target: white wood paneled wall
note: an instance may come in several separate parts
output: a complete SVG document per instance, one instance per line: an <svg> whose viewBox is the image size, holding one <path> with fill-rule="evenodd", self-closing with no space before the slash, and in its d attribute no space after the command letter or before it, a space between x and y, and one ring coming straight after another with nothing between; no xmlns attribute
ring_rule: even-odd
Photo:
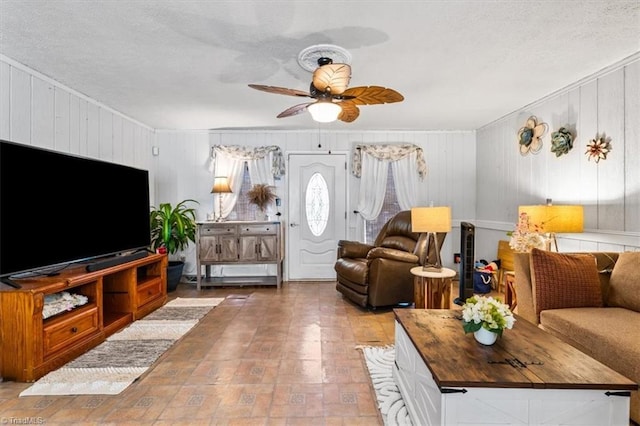
<svg viewBox="0 0 640 426"><path fill-rule="evenodd" d="M476 258L494 259L498 243L515 226L518 205L542 203L549 197L556 203L579 203L585 205L585 233L561 236L560 251L611 250L640 250L640 54L497 120L474 132L392 131L388 132L314 131L175 131L155 130L0 54L0 138L78 155L139 167L150 171L152 204L192 198L200 202L199 219L204 219L212 208L213 198L210 192L212 178L207 167L210 147L218 143L253 146L279 145L287 157L288 153L347 152L349 160L355 144L393 142L415 143L424 149L428 172L423 186L425 199L440 205L452 205L454 228L444 245L442 256L444 264L451 266L452 253L459 251L459 221L468 221L476 224ZM536 155L521 156L518 151L517 132L531 114L550 125L542 151ZM576 134L573 151L558 158L550 151L550 133L562 126L569 126ZM348 238L361 239L361 223L352 212L356 207L359 180L351 175L346 186L349 202ZM587 140L600 136L611 138L612 150L607 159L597 164L584 156ZM287 220L287 175L277 183L277 192L283 200L283 220ZM194 271L194 253L185 253L188 274ZM158 148L158 155L152 155L152 147Z"/></svg>
<svg viewBox="0 0 640 426"><path fill-rule="evenodd" d="M150 182L154 181L151 158L151 148L154 137L154 130L123 115L98 102L79 93L0 54L0 138L6 140L67 153L126 165L150 171Z"/></svg>
<svg viewBox="0 0 640 426"><path fill-rule="evenodd" d="M552 199L554 204L583 204L585 213L585 232L581 234L567 234L559 238L559 251L609 250L613 251L640 250L640 58L639 54L487 125L477 131L477 155L476 258L495 259L498 239L508 239L505 232L515 229L519 205L544 204L547 198ZM517 132L531 115L548 124L549 130L543 139L543 149L537 154L519 155ZM574 147L568 154L557 157L551 150L551 133L565 126L574 132ZM610 138L612 149L606 159L596 163L585 155L588 140L598 137Z"/></svg>
<svg viewBox="0 0 640 426"><path fill-rule="evenodd" d="M327 132L319 131L223 131L157 131L156 144L161 154L153 159L157 174L155 190L158 202L180 200L190 198L199 201L198 220L204 220L208 212L212 211L214 199L210 192L213 179L207 167L211 145L273 146L280 146L286 159L289 153L348 153L349 178L345 189L348 193L348 238L362 240L362 224L358 215L351 213L356 209L359 189L359 179L352 175L350 164L352 152L356 144L398 142L415 144L423 148L428 172L423 184L423 199L433 201L435 205L451 205L455 228L445 242L443 249L443 261L453 259L453 253L459 251L459 221L471 221L475 216L475 132L360 132L338 131ZM283 207L281 220L286 224L288 219L288 176L276 182L276 192L282 200ZM187 273L195 273L195 252L193 246L185 255Z"/></svg>

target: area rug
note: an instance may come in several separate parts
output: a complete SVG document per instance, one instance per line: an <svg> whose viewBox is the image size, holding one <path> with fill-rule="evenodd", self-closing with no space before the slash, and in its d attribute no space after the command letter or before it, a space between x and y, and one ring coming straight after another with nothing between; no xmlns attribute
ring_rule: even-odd
<svg viewBox="0 0 640 426"><path fill-rule="evenodd" d="M373 346L361 346L369 373L376 395L378 407L382 415L385 426L406 425L412 425L412 423L399 389L394 381L392 370L395 358L395 350L393 345L379 347Z"/></svg>
<svg viewBox="0 0 640 426"><path fill-rule="evenodd" d="M53 395L89 395L102 394L111 395L120 393L150 368L155 361L179 339L195 326L202 317L225 299L223 298L176 298L140 320L136 321L110 337L99 345L60 368L45 375L20 394L20 396Z"/></svg>

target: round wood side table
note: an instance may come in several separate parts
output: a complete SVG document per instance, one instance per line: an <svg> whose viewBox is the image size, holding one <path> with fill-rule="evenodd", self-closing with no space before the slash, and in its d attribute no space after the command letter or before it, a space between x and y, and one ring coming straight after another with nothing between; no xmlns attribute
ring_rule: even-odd
<svg viewBox="0 0 640 426"><path fill-rule="evenodd" d="M456 271L448 268L444 268L439 272L425 271L422 266L411 268L410 272L414 275L414 303L416 309L449 309L450 305L452 278L456 275Z"/></svg>

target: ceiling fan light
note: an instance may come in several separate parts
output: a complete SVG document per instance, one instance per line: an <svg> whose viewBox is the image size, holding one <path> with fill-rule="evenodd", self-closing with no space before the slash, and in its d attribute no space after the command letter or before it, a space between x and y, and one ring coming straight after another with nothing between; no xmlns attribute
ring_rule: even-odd
<svg viewBox="0 0 640 426"><path fill-rule="evenodd" d="M327 123L331 122L336 121L341 111L341 107L337 104L332 102L317 102L308 106L308 110L314 120L321 123Z"/></svg>

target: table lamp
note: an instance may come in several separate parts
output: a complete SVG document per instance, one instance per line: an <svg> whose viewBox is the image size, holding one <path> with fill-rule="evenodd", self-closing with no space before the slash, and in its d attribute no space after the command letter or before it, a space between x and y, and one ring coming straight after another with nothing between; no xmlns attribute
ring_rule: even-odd
<svg viewBox="0 0 640 426"><path fill-rule="evenodd" d="M424 271L435 272L442 272L442 266L439 247L437 237L437 232L450 232L451 228L451 211L450 207L417 207L411 209L411 227L412 232L427 233L427 237L426 246L424 252L425 259L421 259ZM429 260L429 245L431 235L433 239L436 256L435 263L427 263Z"/></svg>
<svg viewBox="0 0 640 426"><path fill-rule="evenodd" d="M229 185L228 178L225 176L216 176L214 179L214 183L212 188L211 193L218 194L219 202L219 215L216 221L219 222L225 221L222 214L222 193L232 193L231 189Z"/></svg>
<svg viewBox="0 0 640 426"><path fill-rule="evenodd" d="M545 205L539 205L519 206L519 214L526 213L529 217L530 223L541 227L541 231L547 234L547 248L551 250L551 243L555 247L555 251L558 252L556 233L579 233L583 232L583 206L579 205L552 205L550 201Z"/></svg>

